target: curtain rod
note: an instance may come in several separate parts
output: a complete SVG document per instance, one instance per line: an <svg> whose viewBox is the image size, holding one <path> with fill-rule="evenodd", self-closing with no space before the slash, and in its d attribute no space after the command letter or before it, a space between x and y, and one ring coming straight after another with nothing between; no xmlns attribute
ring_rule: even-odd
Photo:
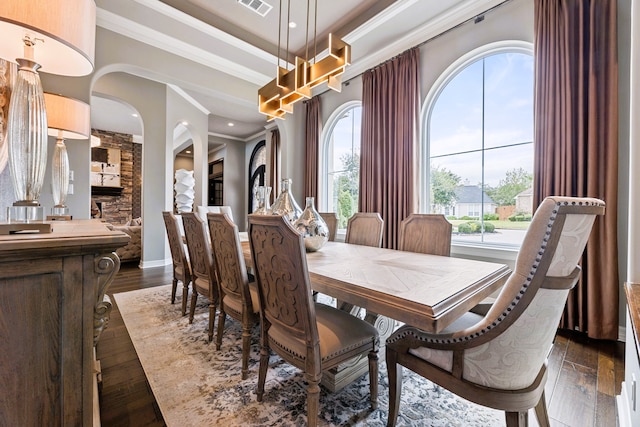
<svg viewBox="0 0 640 427"><path fill-rule="evenodd" d="M435 40L444 35L470 22L479 23L483 21L486 14L493 11L513 0L505 0L498 4L495 5L481 13L459 23L430 38L425 40L410 48L406 49L401 53L394 56L386 60L379 64L351 77L343 82L343 85L349 86L350 81L363 75L367 71L375 68L398 57L407 51L415 48L419 48L430 42ZM317 94L316 96L322 95L331 89L327 88L325 90ZM304 101L305 104L308 101Z"/></svg>

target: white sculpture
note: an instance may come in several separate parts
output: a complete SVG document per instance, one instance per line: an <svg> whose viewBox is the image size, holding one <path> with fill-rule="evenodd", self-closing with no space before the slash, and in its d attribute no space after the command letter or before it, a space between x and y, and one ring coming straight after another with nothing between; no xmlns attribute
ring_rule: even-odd
<svg viewBox="0 0 640 427"><path fill-rule="evenodd" d="M174 188L175 192L175 199L176 209L178 214L185 212L192 212L195 193L194 188L195 184L194 173L195 172L183 169L178 169L175 173L175 184Z"/></svg>

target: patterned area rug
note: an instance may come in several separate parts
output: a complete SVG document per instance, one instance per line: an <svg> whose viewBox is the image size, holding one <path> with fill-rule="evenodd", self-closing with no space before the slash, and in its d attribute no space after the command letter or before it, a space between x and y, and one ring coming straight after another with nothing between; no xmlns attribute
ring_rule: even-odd
<svg viewBox="0 0 640 427"><path fill-rule="evenodd" d="M198 304L193 325L180 312L181 302L179 296L174 305L170 305L170 285L116 294L115 299L161 411L168 426L203 425L244 426L306 426L306 385L300 371L272 356L267 378L263 402L257 402L255 392L258 374L259 348L258 328L254 328L248 378L241 381L241 329L238 322L228 318L221 351L215 351L215 343L207 343L207 304ZM398 426L505 426L503 413L476 405L460 398L405 369ZM320 398L320 426L385 426L387 421L388 401L388 386L385 363L380 361L378 409L372 411L369 404L369 383L367 374L337 393L331 393L322 387Z"/></svg>

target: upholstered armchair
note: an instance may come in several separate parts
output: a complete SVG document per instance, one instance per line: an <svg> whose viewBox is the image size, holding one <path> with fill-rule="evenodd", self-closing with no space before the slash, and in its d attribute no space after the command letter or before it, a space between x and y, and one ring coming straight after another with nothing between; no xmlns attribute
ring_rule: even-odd
<svg viewBox="0 0 640 427"><path fill-rule="evenodd" d="M389 413L388 426L394 426L399 413L402 381L402 365L460 396L481 405L505 411L507 426L527 426L527 410L534 408L540 426L549 426L544 390L547 375L546 362L569 291L578 281L581 270L577 265L585 247L596 216L604 213L604 201L588 198L548 197L538 208L526 235L516 261L515 269L486 315L467 313L439 334L429 333L405 324L387 339L386 358L389 380Z"/></svg>

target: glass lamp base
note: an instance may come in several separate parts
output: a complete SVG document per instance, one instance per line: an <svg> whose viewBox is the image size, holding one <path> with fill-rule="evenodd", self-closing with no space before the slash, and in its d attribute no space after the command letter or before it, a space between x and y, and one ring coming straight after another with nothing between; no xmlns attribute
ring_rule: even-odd
<svg viewBox="0 0 640 427"><path fill-rule="evenodd" d="M44 219L44 208L39 205L14 205L7 208L7 222L12 223L21 223L42 222Z"/></svg>
<svg viewBox="0 0 640 427"><path fill-rule="evenodd" d="M69 208L66 206L55 206L51 208L51 215L55 216L59 216L68 215L69 213Z"/></svg>

